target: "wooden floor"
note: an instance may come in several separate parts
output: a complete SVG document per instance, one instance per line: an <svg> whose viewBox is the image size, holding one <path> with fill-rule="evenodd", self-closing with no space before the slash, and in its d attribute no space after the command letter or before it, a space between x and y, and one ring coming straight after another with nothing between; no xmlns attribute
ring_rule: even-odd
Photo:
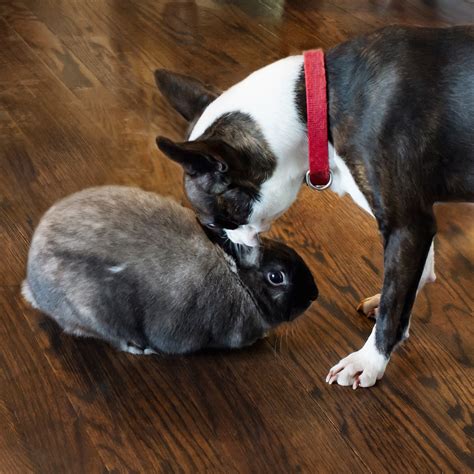
<svg viewBox="0 0 474 474"><path fill-rule="evenodd" d="M329 0L319 1L239 0L161 1L147 0L0 0L0 473L193 472L472 472L473 342L474 207L467 205L437 208L440 232L437 241L437 282L423 290L415 306L410 341L394 355L383 380L369 391L325 385L326 370L349 352L361 346L372 325L353 309L361 298L378 292L382 271L381 248L374 222L348 200L304 190L295 206L276 224L273 233L296 247L310 263L321 290L321 297L299 321L251 348L233 352L205 353L189 357L141 357L115 352L103 343L60 336L54 326L26 305L19 295L29 241L41 214L57 199L87 186L109 183L135 185L183 199L180 168L166 161L154 147L157 133L182 138L184 125L156 92L151 71L161 66L197 76L224 88L253 70L280 57L312 47L328 47L351 36L388 24L448 25L474 22L474 5L468 0Z"/></svg>

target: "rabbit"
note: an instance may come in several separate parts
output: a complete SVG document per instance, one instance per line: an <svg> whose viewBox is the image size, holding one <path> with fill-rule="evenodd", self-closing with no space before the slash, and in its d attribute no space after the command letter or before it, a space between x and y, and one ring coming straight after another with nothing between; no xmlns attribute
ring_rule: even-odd
<svg viewBox="0 0 474 474"><path fill-rule="evenodd" d="M200 223L192 211L167 198L135 188L120 186L104 186L84 190L65 198L51 207L42 218L34 234L28 256L27 275L22 288L23 295L30 304L52 318L69 334L102 339L119 350L139 354L165 353L170 354L186 354L205 348L236 348L250 345L280 323L292 320L305 311L319 294L310 270L296 252L284 244L264 239L258 248L245 248L233 244L221 234L213 232Z"/></svg>

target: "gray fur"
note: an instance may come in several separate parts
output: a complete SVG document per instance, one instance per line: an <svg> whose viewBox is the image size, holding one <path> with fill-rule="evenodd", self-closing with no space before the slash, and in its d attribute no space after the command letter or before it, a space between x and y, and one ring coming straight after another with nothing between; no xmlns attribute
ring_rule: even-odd
<svg viewBox="0 0 474 474"><path fill-rule="evenodd" d="M301 303L315 298L315 286L308 269L302 263L303 279L310 280L307 293L295 303L298 308L278 308L279 298L264 280L259 265L268 265L269 258L245 257L245 262L235 261L207 237L191 211L166 198L134 188L109 186L83 190L57 203L45 214L35 232L30 249L26 279L23 286L23 294L31 304L55 319L66 332L76 335L98 337L120 349L135 353L187 353L206 347L238 347L252 343L273 326L302 312L309 304ZM272 244L270 253L275 253L275 245L280 249L283 244ZM296 263L297 268L303 261L291 254ZM248 261L258 262L249 268Z"/></svg>

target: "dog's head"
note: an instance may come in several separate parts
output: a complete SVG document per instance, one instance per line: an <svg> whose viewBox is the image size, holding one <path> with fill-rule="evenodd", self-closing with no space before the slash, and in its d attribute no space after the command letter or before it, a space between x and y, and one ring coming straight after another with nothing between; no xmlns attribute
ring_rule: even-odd
<svg viewBox="0 0 474 474"><path fill-rule="evenodd" d="M184 182L187 195L202 223L212 228L225 229L232 242L253 246L257 244L258 234L269 229L273 220L283 213L294 201L303 180L303 173L297 156L306 145L304 127L299 118L295 104L296 84L301 72L301 62L293 57L271 65L277 67L273 74L266 68L261 69L222 94L192 78L164 70L156 70L155 75L157 86L170 103L189 122L188 141L177 143L163 137L157 137L157 145L165 155L181 165L185 173Z"/></svg>

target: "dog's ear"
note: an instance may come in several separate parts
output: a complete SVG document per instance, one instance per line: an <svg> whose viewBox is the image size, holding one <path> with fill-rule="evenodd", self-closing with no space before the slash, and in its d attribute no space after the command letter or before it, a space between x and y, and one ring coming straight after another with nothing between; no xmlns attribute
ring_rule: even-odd
<svg viewBox="0 0 474 474"><path fill-rule="evenodd" d="M204 141L195 141L176 143L169 139L164 137L157 137L156 142L158 147L167 157L181 165L186 173L190 175L197 175L214 172L226 173L228 169L227 163Z"/></svg>
<svg viewBox="0 0 474 474"><path fill-rule="evenodd" d="M204 84L195 78L163 69L157 69L154 73L155 80L158 88L168 101L187 121L191 121L198 117L203 111L220 93L210 86Z"/></svg>

